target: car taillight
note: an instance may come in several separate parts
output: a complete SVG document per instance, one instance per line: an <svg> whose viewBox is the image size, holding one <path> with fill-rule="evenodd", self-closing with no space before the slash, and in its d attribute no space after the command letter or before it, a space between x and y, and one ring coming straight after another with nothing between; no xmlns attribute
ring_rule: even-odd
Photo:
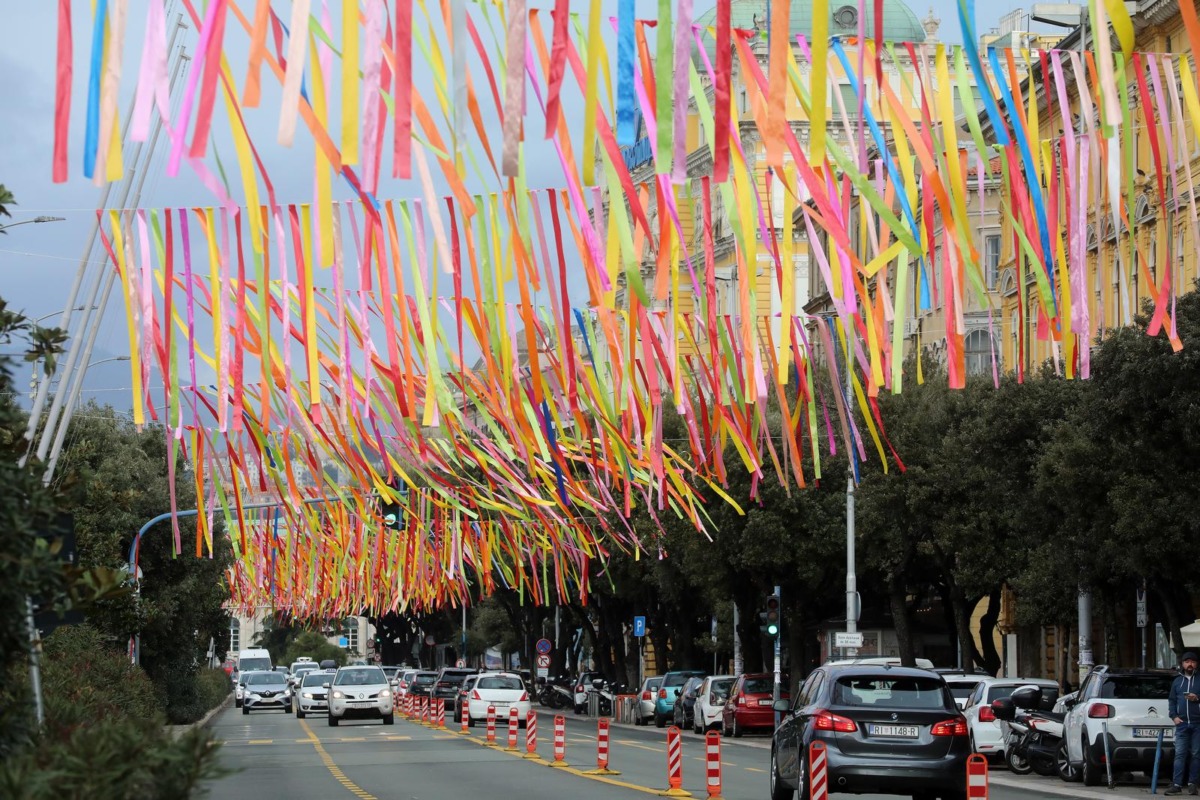
<svg viewBox="0 0 1200 800"><path fill-rule="evenodd" d="M574 688L576 693L580 693L584 692L584 688L583 685L578 685Z"/></svg>
<svg viewBox="0 0 1200 800"><path fill-rule="evenodd" d="M993 709L989 706L980 706L979 715L979 720L982 722L991 722L995 720L995 715Z"/></svg>
<svg viewBox="0 0 1200 800"><path fill-rule="evenodd" d="M652 694L650 690L645 690L642 694L642 700L647 701L652 700Z"/></svg>
<svg viewBox="0 0 1200 800"><path fill-rule="evenodd" d="M659 691L659 695L658 695L660 699L666 699L667 697L667 693L665 689L660 689Z"/></svg>
<svg viewBox="0 0 1200 800"><path fill-rule="evenodd" d="M1115 710L1113 706L1103 703L1096 703L1089 708L1088 714L1088 718L1105 719L1111 718L1115 716Z"/></svg>
<svg viewBox="0 0 1200 800"><path fill-rule="evenodd" d="M968 736L968 731L966 721L963 717L957 717L936 723L932 726L931 733L934 736Z"/></svg>
<svg viewBox="0 0 1200 800"><path fill-rule="evenodd" d="M472 698L477 701L482 701L482 697L479 694L477 690L473 690L471 694Z"/></svg>
<svg viewBox="0 0 1200 800"><path fill-rule="evenodd" d="M407 689L409 687L408 686L407 682L401 681L399 683L399 688L403 689Z"/></svg>
<svg viewBox="0 0 1200 800"><path fill-rule="evenodd" d="M528 700L528 696L527 692L523 692L521 696L518 701L519 702L527 702Z"/></svg>
<svg viewBox="0 0 1200 800"><path fill-rule="evenodd" d="M742 706L746 705L746 699L744 695L739 695L737 698L737 705Z"/></svg>
<svg viewBox="0 0 1200 800"><path fill-rule="evenodd" d="M826 710L818 713L815 717L815 728L818 730L825 730L839 732L853 732L857 731L857 725L853 720L836 715Z"/></svg>

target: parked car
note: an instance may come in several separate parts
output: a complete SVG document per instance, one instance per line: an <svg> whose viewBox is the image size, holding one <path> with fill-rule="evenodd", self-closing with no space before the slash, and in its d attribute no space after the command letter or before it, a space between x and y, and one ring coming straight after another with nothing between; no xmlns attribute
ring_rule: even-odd
<svg viewBox="0 0 1200 800"><path fill-rule="evenodd" d="M1099 785L1105 778L1105 761L1106 753L1115 771L1151 770L1154 764L1158 727L1167 719L1169 690L1176 673L1166 670L1131 670L1097 666L1090 672L1081 685L1076 699L1068 711L1064 723L1064 739L1066 743L1066 759L1088 786ZM1174 729L1167 727L1161 764L1172 764ZM1104 741L1106 731L1108 738L1107 750Z"/></svg>
<svg viewBox="0 0 1200 800"><path fill-rule="evenodd" d="M684 685L676 699L672 711L672 724L682 730L692 727L694 718L694 711L697 695L697 690L704 679L703 677L691 677Z"/></svg>
<svg viewBox="0 0 1200 800"><path fill-rule="evenodd" d="M384 672L394 692L397 688L398 684L399 676L403 668L398 666L385 665L380 667Z"/></svg>
<svg viewBox="0 0 1200 800"><path fill-rule="evenodd" d="M292 692L292 705L295 716L299 719L304 719L308 713L328 713L328 690L324 687L335 673L318 670L307 670L300 675L300 683Z"/></svg>
<svg viewBox="0 0 1200 800"><path fill-rule="evenodd" d="M775 728L775 715L773 707L774 693L774 673L748 673L738 677L729 692L729 697L722 710L722 722L724 733L739 739L746 731L757 730L769 730ZM791 696L784 687L789 686L789 677L784 673L781 677L781 699L787 699Z"/></svg>
<svg viewBox="0 0 1200 800"><path fill-rule="evenodd" d="M980 678L978 684L966 701L963 712L968 724L971 747L972 751L988 757L1003 758L1005 743L1000 721L995 716L992 705L995 700L1009 697L1016 690L1023 686L1036 685L1041 689L1045 711L1051 709L1059 693L1058 684L1052 680L1017 678Z"/></svg>
<svg viewBox="0 0 1200 800"><path fill-rule="evenodd" d="M479 674L473 674L466 677L460 686L457 693L452 711L452 718L455 723L462 723L462 715L466 708L470 693L479 677Z"/></svg>
<svg viewBox="0 0 1200 800"><path fill-rule="evenodd" d="M947 670L939 669L935 671L942 675L956 702L960 709L966 707L967 702L974 691L987 676L975 673L970 673L960 670Z"/></svg>
<svg viewBox="0 0 1200 800"><path fill-rule="evenodd" d="M693 731L698 734L702 734L710 729L722 729L722 712L735 679L732 675L711 676L703 680L697 689L693 715Z"/></svg>
<svg viewBox="0 0 1200 800"><path fill-rule="evenodd" d="M691 677L704 677L706 673L702 670L681 670L664 673L657 695L654 712L654 720L656 727L661 728L665 727L667 720L673 717L674 704L684 685Z"/></svg>
<svg viewBox="0 0 1200 800"><path fill-rule="evenodd" d="M507 720L512 708L516 709L520 726L524 726L530 709L530 696L520 675L513 673L491 672L479 674L474 681L467 703L468 725L472 727L478 722L486 722L489 706L494 706L498 720Z"/></svg>
<svg viewBox="0 0 1200 800"><path fill-rule="evenodd" d="M244 686L242 706L242 714L247 715L254 710L278 709L289 713L291 709L291 691L285 674L275 671L270 672L254 672L249 674Z"/></svg>
<svg viewBox="0 0 1200 800"><path fill-rule="evenodd" d="M431 671L418 671L414 675L407 688L407 693L416 697L424 696L429 697L433 697L433 689L438 677L438 673Z"/></svg>
<svg viewBox="0 0 1200 800"><path fill-rule="evenodd" d="M587 710L588 694L593 688L593 681L604 678L602 673L594 671L583 671L574 679L573 696L573 710L575 714L584 714Z"/></svg>
<svg viewBox="0 0 1200 800"><path fill-rule="evenodd" d="M379 667L365 666L349 666L338 669L329 683L324 686L329 689L328 716L330 726L337 726L342 718L379 718L386 725L394 724L394 712L392 694L386 676Z"/></svg>
<svg viewBox="0 0 1200 800"><path fill-rule="evenodd" d="M772 800L788 800L796 790L806 800L810 795L808 752L813 741L820 740L826 745L828 786L847 793L903 794L918 797L965 798L965 764L970 753L967 726L941 676L926 670L908 668L853 664L841 666L822 666L809 675L793 701L780 701L772 707L783 715L771 741L770 792Z"/></svg>
<svg viewBox="0 0 1200 800"><path fill-rule="evenodd" d="M459 690L464 680L469 676L478 672L471 669L446 667L440 670L437 675L433 685L432 696L443 700L447 711L453 713Z"/></svg>
<svg viewBox="0 0 1200 800"><path fill-rule="evenodd" d="M639 697L635 711L634 724L639 725L646 725L655 715L656 696L662 681L662 676L652 676L644 679L639 691Z"/></svg>

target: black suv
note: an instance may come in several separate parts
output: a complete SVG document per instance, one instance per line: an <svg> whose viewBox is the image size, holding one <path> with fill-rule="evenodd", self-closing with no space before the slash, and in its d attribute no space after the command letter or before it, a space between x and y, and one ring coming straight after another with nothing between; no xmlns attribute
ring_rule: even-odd
<svg viewBox="0 0 1200 800"><path fill-rule="evenodd" d="M775 707L783 717L772 739L770 785L772 800L789 800L797 790L799 800L809 800L811 794L809 748L815 739L826 744L828 786L841 792L896 794L952 800L965 800L965 766L970 750L967 725L941 675L923 669L864 665L826 666L813 671L791 701L779 700Z"/></svg>
<svg viewBox="0 0 1200 800"><path fill-rule="evenodd" d="M477 674L477 670L462 668L443 668L439 672L432 688L432 697L444 699L446 709L451 712L455 709L459 690L466 678L471 675Z"/></svg>

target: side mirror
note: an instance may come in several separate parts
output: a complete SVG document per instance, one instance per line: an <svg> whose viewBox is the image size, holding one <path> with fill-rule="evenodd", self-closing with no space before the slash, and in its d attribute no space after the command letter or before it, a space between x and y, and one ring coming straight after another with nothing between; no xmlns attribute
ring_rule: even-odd
<svg viewBox="0 0 1200 800"><path fill-rule="evenodd" d="M773 710L780 713L788 713L790 710L790 701L786 699L780 699L773 702Z"/></svg>
<svg viewBox="0 0 1200 800"><path fill-rule="evenodd" d="M322 684L323 688L327 688L326 689L330 688L330 683L327 682Z"/></svg>
<svg viewBox="0 0 1200 800"><path fill-rule="evenodd" d="M596 679L591 682L592 687L598 690L603 688L604 682L602 679Z"/></svg>

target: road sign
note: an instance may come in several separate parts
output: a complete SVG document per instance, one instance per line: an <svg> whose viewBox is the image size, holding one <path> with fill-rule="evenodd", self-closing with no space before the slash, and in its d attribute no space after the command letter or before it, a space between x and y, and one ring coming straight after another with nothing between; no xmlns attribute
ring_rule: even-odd
<svg viewBox="0 0 1200 800"><path fill-rule="evenodd" d="M536 644L536 651L540 654L547 654L551 652L552 648L552 643L547 639L543 638L538 640Z"/></svg>
<svg viewBox="0 0 1200 800"><path fill-rule="evenodd" d="M466 663L464 659L456 659L456 668L466 668Z"/></svg>
<svg viewBox="0 0 1200 800"><path fill-rule="evenodd" d="M343 636L339 637L338 644L340 647L344 647L348 646L348 641L347 637Z"/></svg>
<svg viewBox="0 0 1200 800"><path fill-rule="evenodd" d="M541 654L537 656L537 668L549 668L551 661L551 657L545 654Z"/></svg>
<svg viewBox="0 0 1200 800"><path fill-rule="evenodd" d="M431 633L425 636L424 642L428 646L432 646L436 643L436 639Z"/></svg>
<svg viewBox="0 0 1200 800"><path fill-rule="evenodd" d="M834 646L837 648L861 648L863 645L863 634L858 632L853 633L845 632L835 632L835 642Z"/></svg>
<svg viewBox="0 0 1200 800"><path fill-rule="evenodd" d="M1146 595L1144 590L1137 590L1136 615L1136 623L1138 628L1145 628L1148 624L1148 613L1147 608Z"/></svg>
<svg viewBox="0 0 1200 800"><path fill-rule="evenodd" d="M633 635L636 637L644 637L646 633L646 616L635 616L633 622Z"/></svg>

